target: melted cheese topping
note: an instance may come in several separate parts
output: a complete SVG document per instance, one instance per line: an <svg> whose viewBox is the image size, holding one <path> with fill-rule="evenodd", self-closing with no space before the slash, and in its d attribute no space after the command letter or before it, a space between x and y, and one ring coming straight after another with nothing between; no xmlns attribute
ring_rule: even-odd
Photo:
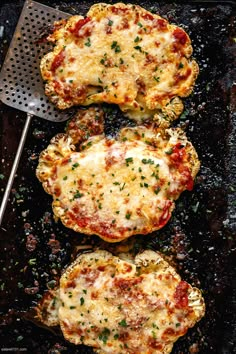
<svg viewBox="0 0 236 354"><path fill-rule="evenodd" d="M72 265L67 268L60 280L59 295L57 299L59 304L58 319L64 336L67 340L76 344L83 344L93 347L97 353L135 354L170 353L175 341L186 333L188 329L201 319L205 311L204 301L199 290L182 281L180 277L172 267L157 253L153 251L144 251L133 259L127 258L123 260L102 249L97 251L80 255ZM37 311L41 318L40 312L41 306Z"/></svg>
<svg viewBox="0 0 236 354"><path fill-rule="evenodd" d="M172 120L179 116L183 109L183 105L179 97L184 97L190 94L198 73L198 66L195 61L189 59L192 53L192 49L190 39L184 30L174 25L170 25L166 20L157 15L152 14L141 7L136 5L127 5L120 3L113 5L100 3L92 6L85 18L81 16L75 16L56 24L54 33L47 38L56 44L53 51L47 54L41 61L41 70L43 78L46 82L45 92L58 108L63 109L76 105L88 105L92 103L104 102L117 104L128 116L137 120L149 118L156 114L156 119L163 118Z"/></svg>
<svg viewBox="0 0 236 354"><path fill-rule="evenodd" d="M78 232L97 235L109 242L116 242L135 234L147 234L164 226L169 219L174 206L174 202L183 190L191 190L193 186L193 180L199 168L199 163L196 152L180 129L169 129L165 131L153 128L140 127L134 128L128 128L122 129L117 140L106 138L100 135L88 139L80 145L80 151L76 151L70 135L60 134L53 139L47 149L41 153L37 170L37 175L46 191L53 196L53 210L55 215L60 218L64 225Z"/></svg>

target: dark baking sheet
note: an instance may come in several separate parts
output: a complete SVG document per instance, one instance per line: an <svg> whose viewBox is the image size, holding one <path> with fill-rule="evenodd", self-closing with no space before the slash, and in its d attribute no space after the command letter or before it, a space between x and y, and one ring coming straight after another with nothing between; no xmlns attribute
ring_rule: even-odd
<svg viewBox="0 0 236 354"><path fill-rule="evenodd" d="M140 249L148 247L159 250L173 258L179 272L185 280L203 290L206 303L206 317L174 345L173 354L201 353L216 353L229 354L236 353L236 266L236 197L236 90L233 83L236 79L235 70L236 53L235 8L232 1L151 2L145 1L130 1L158 13L173 23L182 25L190 35L194 50L194 55L200 65L200 73L193 94L185 100L186 108L185 115L176 123L186 129L187 134L197 150L201 161L201 168L193 192L185 192L176 203L176 208L170 223L163 229L148 236L135 238L135 248ZM52 287L57 280L61 269L69 262L74 246L80 242L75 233L54 222L51 211L51 197L46 194L35 176L35 171L40 151L47 146L50 139L56 133L64 130L64 123L53 123L34 117L27 139L2 226L0 230L1 252L0 284L1 298L1 334L0 345L1 351L37 353L92 353L92 350L82 346L76 347L66 341L59 335L40 327L31 321L30 309L35 305L46 289ZM25 119L25 114L0 103L0 149L1 153L0 174L0 194L2 197ZM0 24L3 28L0 51L0 61L3 61L24 1L1 0L0 9ZM78 12L84 14L95 1L45 1L40 2L73 14ZM114 134L125 122L118 111L112 113L108 111L106 119L106 131ZM53 244L57 252L53 253ZM95 236L94 243L99 242ZM112 123L116 118L116 124Z"/></svg>

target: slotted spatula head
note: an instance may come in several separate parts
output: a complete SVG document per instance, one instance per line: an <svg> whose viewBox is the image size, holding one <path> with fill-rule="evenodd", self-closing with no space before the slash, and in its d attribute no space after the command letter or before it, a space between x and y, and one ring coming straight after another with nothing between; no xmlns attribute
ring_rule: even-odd
<svg viewBox="0 0 236 354"><path fill-rule="evenodd" d="M52 121L63 121L69 119L69 113L65 111L58 111L48 100L44 93L44 87L39 68L41 58L50 51L51 45L47 43L43 43L38 41L40 34L46 28L50 25L53 25L54 21L69 17L69 14L30 0L26 0L7 54L0 74L0 80L1 84L0 91L0 100L7 105L39 117Z"/></svg>

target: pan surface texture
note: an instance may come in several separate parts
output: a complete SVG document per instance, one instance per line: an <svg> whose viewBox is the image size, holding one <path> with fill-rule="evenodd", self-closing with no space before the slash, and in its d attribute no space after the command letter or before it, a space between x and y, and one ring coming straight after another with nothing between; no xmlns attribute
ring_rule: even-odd
<svg viewBox="0 0 236 354"><path fill-rule="evenodd" d="M176 208L169 223L162 229L144 237L140 235L132 238L127 243L132 243L136 251L150 248L161 252L167 256L183 279L202 290L206 305L206 316L175 343L172 354L198 353L203 354L236 354L236 172L236 86L232 83L236 81L235 65L236 55L236 20L234 3L229 1L192 1L187 2L159 1L132 1L128 3L137 3L147 9L159 14L172 23L182 26L191 37L193 48L193 54L200 67L200 72L192 95L184 100L185 111L174 125L184 128L189 139L197 150L201 163L201 168L192 192L184 192L176 203ZM112 247L96 238L87 238L64 227L60 222L56 223L53 217L51 207L51 197L45 193L35 175L39 153L48 145L50 140L56 133L64 131L65 122L53 122L34 117L28 135L0 232L1 255L0 278L1 305L0 340L0 351L36 353L71 353L84 354L93 353L92 349L84 346L77 347L65 341L59 330L51 331L35 322L32 315L32 310L47 289L53 288L57 283L62 269L69 264L75 253L75 248L97 245L112 251ZM0 197L3 194L25 119L25 113L0 102ZM0 6L0 64L4 61L17 22L24 4L24 0L2 0ZM39 2L70 14L85 14L95 1L59 1L40 0ZM116 107L105 105L106 117L106 134L115 135L121 127L133 123L124 118ZM38 40L42 34L36 31L34 41Z"/></svg>
<svg viewBox="0 0 236 354"><path fill-rule="evenodd" d="M63 121L69 118L65 112L58 111L48 100L44 94L44 87L39 68L40 61L44 54L51 50L51 46L40 38L38 39L40 33L44 33L48 27L49 23L69 17L67 14L58 10L30 0L26 0L18 22L0 74L0 79L2 84L0 90L0 98L2 102L10 106L34 115L53 121Z"/></svg>

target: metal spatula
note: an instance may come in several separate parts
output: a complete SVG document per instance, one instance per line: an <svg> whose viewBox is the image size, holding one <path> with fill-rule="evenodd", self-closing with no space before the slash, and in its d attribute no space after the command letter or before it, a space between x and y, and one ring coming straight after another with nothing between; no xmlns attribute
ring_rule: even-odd
<svg viewBox="0 0 236 354"><path fill-rule="evenodd" d="M59 122L69 119L68 113L59 111L49 102L44 93L44 88L39 69L39 64L43 55L50 51L50 45L47 43L41 43L37 42L38 37L42 30L46 28L55 21L60 19L69 17L69 14L30 0L26 0L22 11L13 37L0 74L0 80L1 84L0 91L0 100L5 104L27 113L27 117L18 148L2 201L0 211L0 226L3 217L12 185L29 127L33 115L55 122Z"/></svg>

